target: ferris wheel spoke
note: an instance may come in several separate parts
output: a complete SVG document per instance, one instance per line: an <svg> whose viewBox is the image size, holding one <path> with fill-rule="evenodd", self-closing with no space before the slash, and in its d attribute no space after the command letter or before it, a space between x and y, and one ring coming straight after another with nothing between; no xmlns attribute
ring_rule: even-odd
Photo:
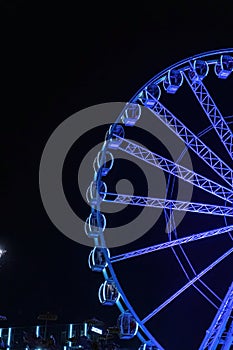
<svg viewBox="0 0 233 350"><path fill-rule="evenodd" d="M163 303L144 318L142 321L143 324L147 322L148 321L165 307L182 293L188 288L191 286L209 271L214 268L214 267L228 256L233 252L233 248L231 248L224 254L217 259L205 269L202 271L187 283L169 298Z"/></svg>
<svg viewBox="0 0 233 350"><path fill-rule="evenodd" d="M220 185L217 183L207 178L184 167L157 154L151 151L144 147L138 145L126 139L118 137L122 141L118 148L124 152L129 154L168 173L178 177L179 178L212 194L227 201L232 202L233 196L232 190Z"/></svg>
<svg viewBox="0 0 233 350"><path fill-rule="evenodd" d="M185 267L178 255L174 246L172 248L173 253L175 256L177 260L187 279L190 280L190 275L187 268L191 269L191 274L195 276L197 274L194 267L193 266L184 249L183 246L182 241L177 247L179 252L181 253L185 260L184 262L189 265L185 269ZM174 213L173 211L169 211L169 215L168 216L166 209L165 212L165 217L167 222L169 222L169 230L170 236L172 231L175 233L175 237L179 236L178 235L176 231L177 231L176 225L174 217ZM204 283L200 278L199 283L201 283L202 287L203 288L212 294L212 297L214 297L219 301L221 301L221 298L205 283ZM216 304L195 284L194 283L194 288L209 302L216 308L218 308ZM215 230L211 230L203 233L202 238L207 237L221 233L225 232L223 231L219 232Z"/></svg>
<svg viewBox="0 0 233 350"><path fill-rule="evenodd" d="M204 338L199 350L210 349L216 349L219 343L219 339L221 339L224 331L225 331L227 323L230 319L233 307L233 283L232 283L213 321ZM220 348L227 350L231 348L233 336L232 337L233 325L233 321L232 321L226 336L222 342L223 346Z"/></svg>
<svg viewBox="0 0 233 350"><path fill-rule="evenodd" d="M187 147L191 149L208 165L230 185L233 185L233 170L217 155L198 137L191 131L176 117L158 100L154 99L154 103L153 107L149 107L150 109L160 121L161 121L174 133L185 143Z"/></svg>
<svg viewBox="0 0 233 350"><path fill-rule="evenodd" d="M206 283L201 280L203 279L199 279L199 282L205 290L211 293L212 297L214 297L219 301L221 301L221 299ZM179 247L183 254L190 267L192 272L196 275L196 272L192 264L184 250L182 245L179 245ZM217 308L217 305L199 288L194 283L194 288L207 300L215 307ZM184 269L184 267L180 260L179 262L183 269ZM223 233L222 231L221 233ZM188 279L190 279L189 277Z"/></svg>
<svg viewBox="0 0 233 350"><path fill-rule="evenodd" d="M173 246L172 248L173 254L174 254L179 264L187 279L188 280L190 280L189 275L186 269L182 263L181 262L179 257L174 248ZM207 296L196 284L193 284L193 287L209 302L216 308L218 308L218 306L208 297ZM189 259L187 259L188 263L195 274L196 276L196 274L193 267L190 262ZM208 288L213 295L215 295L213 291ZM201 283L202 281L200 278L199 282ZM203 284L204 288L205 287L207 286Z"/></svg>
<svg viewBox="0 0 233 350"><path fill-rule="evenodd" d="M159 250L165 249L191 242L206 238L212 237L220 234L227 233L233 230L233 225L229 225L231 226L226 226L211 230L192 235L178 239L161 243L156 245L151 246L137 250L132 251L115 256L112 256L110 259L111 263L119 262L120 261L139 256Z"/></svg>
<svg viewBox="0 0 233 350"><path fill-rule="evenodd" d="M214 102L213 98L210 95L202 80L198 78L191 80L185 72L184 75L188 83L196 97L198 101L202 107L210 122L213 126L221 141L225 147L231 158L233 159L233 134L228 125L224 119L221 113Z"/></svg>
<svg viewBox="0 0 233 350"><path fill-rule="evenodd" d="M159 208L190 212L196 213L218 215L222 216L226 216L233 217L233 207L221 206L217 206L215 205L198 203L182 201L157 198L141 196L136 196L116 193L100 192L100 194L105 196L102 201L104 202L133 205L138 206Z"/></svg>

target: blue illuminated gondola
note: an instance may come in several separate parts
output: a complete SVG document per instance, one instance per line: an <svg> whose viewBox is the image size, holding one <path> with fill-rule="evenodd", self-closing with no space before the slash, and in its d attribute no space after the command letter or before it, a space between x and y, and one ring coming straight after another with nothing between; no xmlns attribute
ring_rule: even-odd
<svg viewBox="0 0 233 350"><path fill-rule="evenodd" d="M119 299L120 295L113 280L111 279L109 279L102 283L99 289L99 293L98 294L100 302L104 305L114 305L117 301Z"/></svg>
<svg viewBox="0 0 233 350"><path fill-rule="evenodd" d="M182 73L178 70L172 69L174 70L169 70L167 75L163 82L163 85L166 92L169 93L174 94L179 88L182 85L183 81L183 77Z"/></svg>
<svg viewBox="0 0 233 350"><path fill-rule="evenodd" d="M231 56L227 55L221 55L221 56L218 62L216 63L215 68L215 72L218 77L222 79L226 79L229 76L233 69L233 59Z"/></svg>
<svg viewBox="0 0 233 350"><path fill-rule="evenodd" d="M123 115L122 115L121 119L123 123L127 126L134 126L135 124L139 119L141 115L141 108L139 104L135 103L128 103Z"/></svg>
<svg viewBox="0 0 233 350"><path fill-rule="evenodd" d="M104 194L107 192L107 188L106 184L102 181L92 181L86 192L86 198L88 202L89 203L90 203L92 207L94 207L101 203L103 199L104 199L106 195Z"/></svg>
<svg viewBox="0 0 233 350"><path fill-rule="evenodd" d="M86 220L84 228L85 230L85 232L89 238L98 238L105 229L106 225L106 219L104 215L100 212L97 210L93 209L91 213Z"/></svg>
<svg viewBox="0 0 233 350"><path fill-rule="evenodd" d="M192 81L203 80L207 75L209 71L209 67L206 61L200 60L195 60L193 64L193 69L190 69L189 74L189 76Z"/></svg>
<svg viewBox="0 0 233 350"><path fill-rule="evenodd" d="M108 144L108 148L115 149L117 149L122 142L125 134L123 126L119 124L114 124L110 126L107 137Z"/></svg>
<svg viewBox="0 0 233 350"><path fill-rule="evenodd" d="M114 159L113 154L107 151L101 150L102 151L98 152L97 156L93 164L94 170L96 167L96 162L97 164L97 170L101 172L101 176L106 176L112 168L114 161Z"/></svg>
<svg viewBox="0 0 233 350"><path fill-rule="evenodd" d="M138 324L132 315L129 311L125 311L118 317L117 324L119 328L120 332L119 337L122 339L129 339L133 338L136 334L138 330Z"/></svg>
<svg viewBox="0 0 233 350"><path fill-rule="evenodd" d="M106 248L99 247L95 247L90 253L88 259L88 264L91 270L94 271L101 272L107 265L105 254L107 254L108 257L110 257L110 253L108 249Z"/></svg>
<svg viewBox="0 0 233 350"><path fill-rule="evenodd" d="M161 93L160 87L157 84L153 83L149 85L139 94L138 99L138 101L146 107L151 108L155 105L156 101L159 100Z"/></svg>

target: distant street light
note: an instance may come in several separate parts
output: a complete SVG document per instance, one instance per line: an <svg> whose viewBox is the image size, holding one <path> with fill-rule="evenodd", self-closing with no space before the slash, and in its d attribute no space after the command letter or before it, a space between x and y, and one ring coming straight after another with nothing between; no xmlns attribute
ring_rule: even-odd
<svg viewBox="0 0 233 350"><path fill-rule="evenodd" d="M2 249L0 249L0 259L6 252L6 250Z"/></svg>

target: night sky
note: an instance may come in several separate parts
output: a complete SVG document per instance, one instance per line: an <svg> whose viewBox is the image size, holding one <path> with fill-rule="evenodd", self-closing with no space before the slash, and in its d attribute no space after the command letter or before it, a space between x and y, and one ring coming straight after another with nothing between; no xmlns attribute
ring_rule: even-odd
<svg viewBox="0 0 233 350"><path fill-rule="evenodd" d="M109 102L128 101L150 78L173 63L192 55L211 50L232 47L232 17L228 8L213 8L208 1L195 9L183 8L165 3L152 8L147 4L135 5L132 11L115 4L104 9L99 5L94 8L88 2L79 7L74 2L48 3L9 0L1 2L1 115L3 150L1 161L1 179L2 197L0 245L8 251L2 261L1 273L0 314L8 316L2 326L36 325L38 313L49 311L58 315L58 323L78 323L94 316L113 326L119 310L100 306L97 294L101 280L99 275L90 271L87 262L90 248L73 241L60 232L50 220L43 206L39 189L39 169L41 156L47 140L58 125L71 115L89 106ZM67 197L75 208L75 212L83 219L89 214L88 207L81 197L76 185L77 167L89 149L103 139L107 129L103 126L96 137L95 130L83 136L77 145L72 148L64 168L64 186ZM199 318L194 306L190 306L190 326L192 335ZM144 281L138 281L138 290L153 279L151 272L145 272ZM138 300L137 289L128 285L128 292ZM161 339L165 341L166 324L161 320ZM136 270L149 269L150 260ZM161 263L160 275L167 273L167 268ZM179 338L172 349L182 349ZM180 308L178 321L184 317L184 309ZM193 296L187 292L184 297L184 303ZM226 279L232 280L232 275L229 271ZM169 296L176 286L167 291ZM151 305L145 302L147 310ZM169 288L165 282L164 288Z"/></svg>

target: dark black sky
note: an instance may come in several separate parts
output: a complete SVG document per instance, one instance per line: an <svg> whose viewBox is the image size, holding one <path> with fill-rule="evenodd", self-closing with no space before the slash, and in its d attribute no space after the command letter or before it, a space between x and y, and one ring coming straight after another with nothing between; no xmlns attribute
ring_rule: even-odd
<svg viewBox="0 0 233 350"><path fill-rule="evenodd" d="M79 322L94 315L113 323L112 319L118 314L117 310L105 310L98 302L97 293L100 280L87 268L87 259L90 249L68 239L54 227L44 210L39 191L38 178L40 158L45 144L53 130L64 120L77 111L95 104L129 100L139 88L155 74L170 65L186 57L206 51L232 46L232 18L226 3L223 8L213 7L209 1L193 9L160 3L152 8L145 4L135 5L132 11L116 3L106 8L99 5L95 8L89 3L78 6L75 2L47 3L9 0L1 2L1 116L3 149L2 160L2 185L1 236L0 243L8 250L1 271L1 299L0 312L8 317L7 325L35 324L38 313L48 310L58 314L59 322ZM88 147L89 143L84 141L82 147Z"/></svg>

